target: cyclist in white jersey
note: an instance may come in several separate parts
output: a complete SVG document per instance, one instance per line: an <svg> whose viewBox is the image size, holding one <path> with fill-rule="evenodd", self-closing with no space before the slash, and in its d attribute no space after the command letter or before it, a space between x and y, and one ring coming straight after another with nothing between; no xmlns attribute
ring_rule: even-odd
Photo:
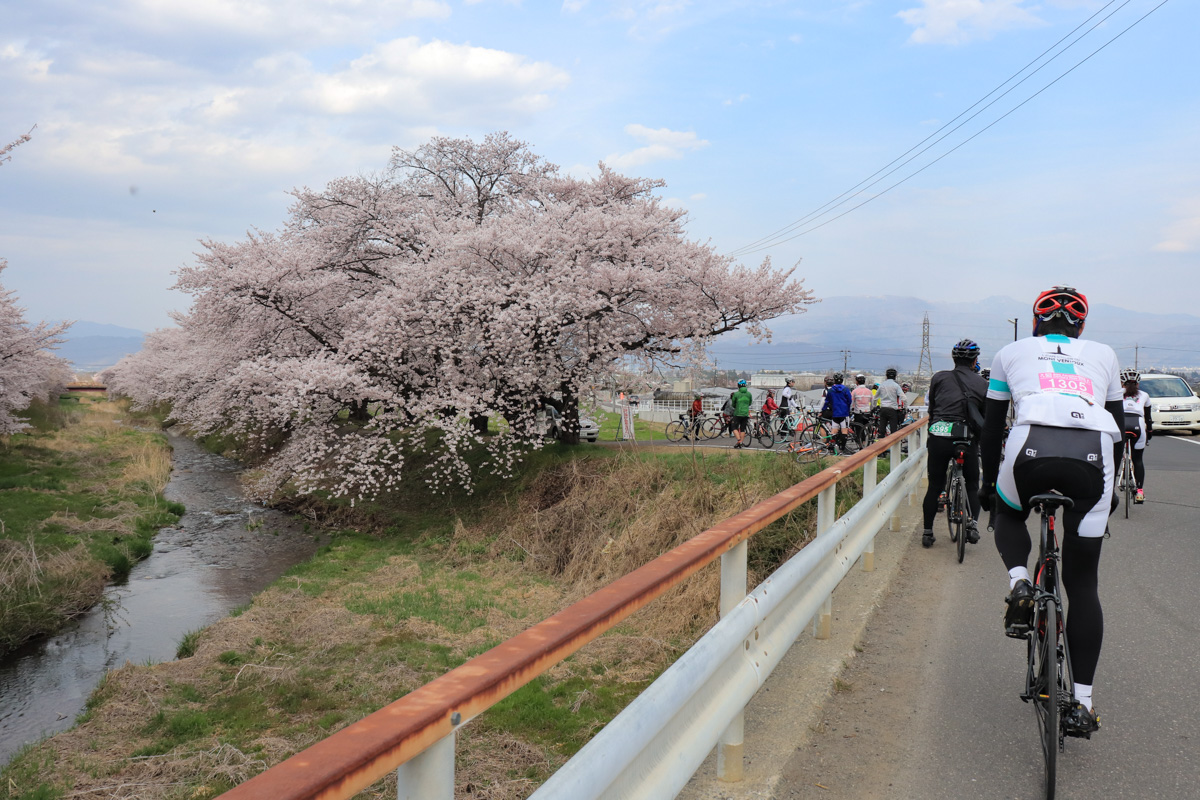
<svg viewBox="0 0 1200 800"><path fill-rule="evenodd" d="M1145 468L1143 458L1144 450L1153 434L1152 421L1148 394L1139 388L1140 374L1136 369L1126 369L1121 372L1121 380L1124 387L1123 404L1125 423L1123 429L1126 435L1134 438L1131 449L1132 465L1136 488L1134 502L1139 504L1144 502Z"/></svg>
<svg viewBox="0 0 1200 800"><path fill-rule="evenodd" d="M1119 458L1124 414L1121 401L1123 393L1116 355L1109 346L1079 338L1088 310L1086 297L1071 287L1056 287L1039 295L1034 304L1033 336L1007 345L997 353L991 368L982 447L984 485L979 495L984 508L995 508L995 539L1011 581L1004 624L1008 635L1024 639L1031 626L1034 593L1026 566L1032 545L1025 523L1030 511L1028 497L1055 490L1075 501L1072 509L1064 511L1061 579L1070 604L1066 632L1072 656L1077 704L1064 715L1064 729L1069 735L1085 737L1099 729L1099 718L1092 705L1092 686L1103 639L1103 615L1098 592L1098 563L1107 519L1113 508L1114 469ZM1002 451L1003 433L1010 400L1015 406L1015 420Z"/></svg>

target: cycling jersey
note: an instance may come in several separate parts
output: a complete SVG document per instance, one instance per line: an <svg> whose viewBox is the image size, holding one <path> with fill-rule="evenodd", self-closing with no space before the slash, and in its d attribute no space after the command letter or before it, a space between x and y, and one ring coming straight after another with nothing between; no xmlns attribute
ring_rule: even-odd
<svg viewBox="0 0 1200 800"><path fill-rule="evenodd" d="M1146 392L1140 390L1134 397L1123 396L1122 401L1126 420L1125 431L1137 433L1137 438L1133 446L1137 449L1144 449L1146 445L1149 419L1148 403L1150 398Z"/></svg>
<svg viewBox="0 0 1200 800"><path fill-rule="evenodd" d="M793 388L790 386L785 386L781 393L781 398L779 406L781 411L787 411L792 405Z"/></svg>
<svg viewBox="0 0 1200 800"><path fill-rule="evenodd" d="M904 398L900 385L890 378L880 384L877 396L877 403L882 408L899 409L904 407Z"/></svg>
<svg viewBox="0 0 1200 800"><path fill-rule="evenodd" d="M1076 339L1058 334L1027 338L1008 344L997 353L992 365L987 398L998 400L1012 400L1015 411L1014 425L1037 425L1095 430L1110 434L1116 440L1121 435L1112 416L1104 407L1105 402L1120 400L1124 392L1119 376L1120 367L1116 355L1109 346L1088 340Z"/></svg>
<svg viewBox="0 0 1200 800"><path fill-rule="evenodd" d="M851 391L842 384L836 384L828 389L822 411L828 411L835 420L843 419L848 416L851 404Z"/></svg>
<svg viewBox="0 0 1200 800"><path fill-rule="evenodd" d="M855 414L865 414L870 412L873 396L870 389L865 386L860 385L851 391L851 408Z"/></svg>

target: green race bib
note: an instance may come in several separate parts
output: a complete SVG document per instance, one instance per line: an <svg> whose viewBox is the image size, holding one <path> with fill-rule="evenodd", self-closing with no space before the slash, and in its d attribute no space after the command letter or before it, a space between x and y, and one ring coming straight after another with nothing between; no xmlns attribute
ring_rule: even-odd
<svg viewBox="0 0 1200 800"><path fill-rule="evenodd" d="M932 435L947 437L952 436L953 422L946 420L940 420L929 425L929 433Z"/></svg>

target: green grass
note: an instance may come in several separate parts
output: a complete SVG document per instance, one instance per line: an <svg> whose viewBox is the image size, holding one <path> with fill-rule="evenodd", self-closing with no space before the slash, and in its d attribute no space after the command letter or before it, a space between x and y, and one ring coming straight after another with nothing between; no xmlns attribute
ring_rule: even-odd
<svg viewBox="0 0 1200 800"><path fill-rule="evenodd" d="M6 547L21 556L0 570L0 654L32 637L59 629L66 619L98 601L104 583L97 567L114 583L126 580L133 565L153 552L152 538L160 528L176 523L184 508L161 498L158 476L166 459L166 440L159 434L113 425L111 411L101 412L90 399L80 410L74 401L32 405L29 412L35 431L10 437L0 453L0 538L12 542Z"/></svg>

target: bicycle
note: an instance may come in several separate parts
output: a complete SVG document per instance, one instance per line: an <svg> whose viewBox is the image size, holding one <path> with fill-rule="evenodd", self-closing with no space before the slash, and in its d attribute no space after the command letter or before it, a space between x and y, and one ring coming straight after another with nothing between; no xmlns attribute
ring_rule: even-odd
<svg viewBox="0 0 1200 800"><path fill-rule="evenodd" d="M754 417L750 425L750 436L756 439L760 445L767 449L773 448L776 442L775 432L771 418L760 413Z"/></svg>
<svg viewBox="0 0 1200 800"><path fill-rule="evenodd" d="M965 555L967 536L966 522L971 516L963 467L967 450L973 442L967 440L955 440L951 443L954 448L954 455L947 465L943 505L945 509L951 541L957 544L957 562L962 564Z"/></svg>
<svg viewBox="0 0 1200 800"><path fill-rule="evenodd" d="M1035 568L1033 625L1027 636L1027 663L1026 684L1020 699L1034 706L1045 761L1045 791L1047 800L1054 800L1057 757L1064 748L1063 714L1075 706L1073 672L1062 620L1062 600L1058 583L1060 553L1055 532L1055 512L1057 508L1070 509L1075 505L1070 498L1057 494L1036 494L1028 501L1037 510L1041 516L1039 553Z"/></svg>
<svg viewBox="0 0 1200 800"><path fill-rule="evenodd" d="M700 417L690 418L685 414L680 414L677 420L668 423L665 429L666 438L673 443L685 438L694 438L698 440L703 434L704 419Z"/></svg>
<svg viewBox="0 0 1200 800"><path fill-rule="evenodd" d="M814 417L814 421L798 431L794 440L789 443L786 449L798 463L806 463L818 460L827 456L836 456L842 454L836 443L833 432L825 425L823 420Z"/></svg>

